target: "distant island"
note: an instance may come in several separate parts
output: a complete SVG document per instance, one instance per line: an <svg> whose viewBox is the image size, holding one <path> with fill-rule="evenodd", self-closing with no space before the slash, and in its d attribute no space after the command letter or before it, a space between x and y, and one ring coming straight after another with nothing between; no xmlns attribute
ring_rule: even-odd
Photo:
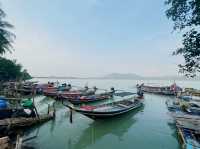
<svg viewBox="0 0 200 149"><path fill-rule="evenodd" d="M184 76L164 76L148 77L142 76L132 73L113 73L100 77L73 77L57 76L46 76L44 77L36 76L33 78L38 78L55 79L108 79L125 80L187 80L196 81L200 81L200 77L192 78L188 78Z"/></svg>

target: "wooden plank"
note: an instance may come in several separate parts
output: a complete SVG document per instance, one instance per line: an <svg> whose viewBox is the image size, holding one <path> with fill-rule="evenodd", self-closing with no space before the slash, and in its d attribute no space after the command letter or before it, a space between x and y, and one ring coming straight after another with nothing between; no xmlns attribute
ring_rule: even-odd
<svg viewBox="0 0 200 149"><path fill-rule="evenodd" d="M15 149L21 149L22 147L22 139L18 134L17 138L16 145Z"/></svg>
<svg viewBox="0 0 200 149"><path fill-rule="evenodd" d="M3 144L8 143L9 139L7 136L5 137L0 138L0 144Z"/></svg>
<svg viewBox="0 0 200 149"><path fill-rule="evenodd" d="M9 147L9 143L4 143L6 144L0 144L0 149L8 149Z"/></svg>
<svg viewBox="0 0 200 149"><path fill-rule="evenodd" d="M116 105L124 108L129 108L129 106L122 104L120 104Z"/></svg>
<svg viewBox="0 0 200 149"><path fill-rule="evenodd" d="M10 97L4 97L8 100L19 101L21 101L21 98L10 98L12 97L8 98Z"/></svg>
<svg viewBox="0 0 200 149"><path fill-rule="evenodd" d="M9 147L9 137L5 136L7 137L4 137L0 138L0 149L8 149Z"/></svg>
<svg viewBox="0 0 200 149"><path fill-rule="evenodd" d="M6 127L4 126L15 127L19 127L28 126L39 123L44 122L53 118L53 115L51 114L47 115L41 115L40 118L35 117L37 118L12 118L0 120L0 127L2 126Z"/></svg>
<svg viewBox="0 0 200 149"><path fill-rule="evenodd" d="M186 142L182 132L180 128L178 128L178 133L183 144L184 145L186 145Z"/></svg>

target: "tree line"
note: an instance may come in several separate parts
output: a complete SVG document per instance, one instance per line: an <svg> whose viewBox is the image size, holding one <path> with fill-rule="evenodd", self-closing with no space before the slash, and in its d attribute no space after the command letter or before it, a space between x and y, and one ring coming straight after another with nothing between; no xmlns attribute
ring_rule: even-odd
<svg viewBox="0 0 200 149"><path fill-rule="evenodd" d="M12 53L14 49L13 48L12 43L14 42L15 36L10 30L13 28L13 25L6 21L5 20L6 15L4 11L0 7L0 82L11 81L15 81L31 79L31 77L29 73L28 73L26 69L23 69L22 65L17 63L17 61L15 60L5 59L7 58L3 57L5 53L9 52Z"/></svg>

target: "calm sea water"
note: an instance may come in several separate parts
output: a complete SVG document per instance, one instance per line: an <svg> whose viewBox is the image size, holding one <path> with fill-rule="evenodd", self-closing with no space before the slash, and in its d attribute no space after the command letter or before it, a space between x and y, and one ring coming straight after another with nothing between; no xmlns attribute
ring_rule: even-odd
<svg viewBox="0 0 200 149"><path fill-rule="evenodd" d="M165 103L166 100L173 97L162 96L150 94L145 94L145 106L137 111L129 113L120 117L107 120L95 121L88 118L78 113L73 113L73 124L69 123L69 110L60 103L56 101L56 119L43 124L41 126L32 128L26 131L26 137L37 136L36 138L26 143L26 144L38 149L181 149L178 141L175 127L170 124L172 121L168 113ZM169 85L173 83L173 81L145 80L146 81L124 80L96 80L59 80L60 82L64 82L79 86L83 86L87 83L90 87L95 85L99 88L104 88L109 89L112 85L117 89L122 89L132 91L136 91L135 85L142 82L147 83L165 84ZM47 112L47 103L54 103L54 100L43 96L36 97L36 105L41 113ZM199 82L191 81L176 81L177 84L183 87L192 87L200 89ZM40 82L46 82L49 80L41 79ZM56 81L55 79L50 81Z"/></svg>

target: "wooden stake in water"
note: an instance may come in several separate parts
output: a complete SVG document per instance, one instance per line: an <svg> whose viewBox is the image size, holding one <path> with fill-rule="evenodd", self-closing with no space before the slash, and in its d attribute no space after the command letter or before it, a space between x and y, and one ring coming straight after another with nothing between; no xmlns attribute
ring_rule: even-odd
<svg viewBox="0 0 200 149"><path fill-rule="evenodd" d="M40 118L36 107L35 105L35 101L34 98L36 94L36 91L34 87L33 89L32 96L33 102L33 106L35 110L37 117Z"/></svg>
<svg viewBox="0 0 200 149"><path fill-rule="evenodd" d="M17 135L16 145L15 149L21 149L22 147L22 137L21 139L20 135Z"/></svg>
<svg viewBox="0 0 200 149"><path fill-rule="evenodd" d="M72 108L70 108L70 123L73 123L72 114L73 110L72 112Z"/></svg>

